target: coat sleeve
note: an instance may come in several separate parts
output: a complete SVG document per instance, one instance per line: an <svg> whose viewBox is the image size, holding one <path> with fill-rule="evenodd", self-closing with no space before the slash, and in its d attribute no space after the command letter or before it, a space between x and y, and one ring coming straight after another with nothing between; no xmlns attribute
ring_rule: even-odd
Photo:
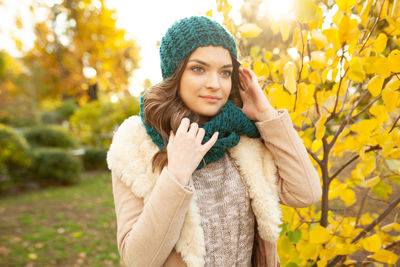
<svg viewBox="0 0 400 267"><path fill-rule="evenodd" d="M311 205L319 200L322 193L319 176L309 157L303 142L294 128L287 110L278 110L278 116L272 119L255 123L267 149L271 151L278 173L278 193L282 204L294 207L306 207Z"/></svg>
<svg viewBox="0 0 400 267"><path fill-rule="evenodd" d="M156 183L148 200L144 205L142 198L137 198L132 192L129 187L125 185L117 175L112 171L112 180L115 209L117 221L117 243L119 252L122 260L126 267L135 266L161 266L170 254L178 239L180 234L193 192L193 188L181 185L173 174L169 172L167 167L164 167L158 178Z"/></svg>

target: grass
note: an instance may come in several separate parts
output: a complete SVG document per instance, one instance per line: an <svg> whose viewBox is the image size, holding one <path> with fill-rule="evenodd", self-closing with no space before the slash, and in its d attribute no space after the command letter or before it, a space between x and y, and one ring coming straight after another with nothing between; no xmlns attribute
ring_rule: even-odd
<svg viewBox="0 0 400 267"><path fill-rule="evenodd" d="M121 266L116 244L116 224L110 172L92 172L82 174L82 181L79 185L46 189L15 196L10 196L0 199L0 266Z"/></svg>

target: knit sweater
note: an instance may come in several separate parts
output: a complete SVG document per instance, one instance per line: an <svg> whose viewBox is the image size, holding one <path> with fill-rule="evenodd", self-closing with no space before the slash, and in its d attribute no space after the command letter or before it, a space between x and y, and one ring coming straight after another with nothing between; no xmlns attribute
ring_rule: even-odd
<svg viewBox="0 0 400 267"><path fill-rule="evenodd" d="M239 172L235 166L233 161L227 151L222 158L215 162L210 163L203 168L194 172L192 176L193 184L198 196L198 204L201 217L201 225L203 230L206 250L205 259L205 266L251 266L251 261L254 233L254 227L255 219L251 208L249 195L243 182Z"/></svg>

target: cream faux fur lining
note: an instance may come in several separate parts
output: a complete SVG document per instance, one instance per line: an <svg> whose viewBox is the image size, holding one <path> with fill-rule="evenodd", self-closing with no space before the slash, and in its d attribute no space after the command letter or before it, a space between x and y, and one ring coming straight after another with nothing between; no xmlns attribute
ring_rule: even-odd
<svg viewBox="0 0 400 267"><path fill-rule="evenodd" d="M231 155L238 167L241 174L244 178L251 200L251 204L258 223L258 230L262 239L271 242L276 242L280 233L279 229L281 214L276 182L276 168L272 156L260 139L252 139L242 135L238 144L230 149ZM153 156L159 149L152 141L145 129L139 116L131 116L122 123L114 135L112 143L107 154L107 161L109 169L127 185L137 197L143 198L145 204L150 195L158 176L152 172L150 163ZM194 193L186 215L180 237L174 249L181 254L188 267L204 266L205 247L203 231L201 227L200 215L196 199L196 193Z"/></svg>

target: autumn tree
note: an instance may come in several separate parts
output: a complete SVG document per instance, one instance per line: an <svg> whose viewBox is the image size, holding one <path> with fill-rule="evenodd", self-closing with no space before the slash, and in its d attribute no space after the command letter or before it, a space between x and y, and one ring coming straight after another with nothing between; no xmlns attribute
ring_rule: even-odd
<svg viewBox="0 0 400 267"><path fill-rule="evenodd" d="M397 262L400 242L400 225L397 220L400 186L400 130L399 126L400 108L400 1L378 0L357 1L353 0L320 1L304 0L295 0L293 9L294 19L281 22L282 26L277 29L270 25L269 33L279 36L286 45L276 54L271 53L274 48L260 42L248 47L244 46L239 47L245 67L251 68L258 76L268 98L274 107L287 109L320 175L323 193L320 205L298 209L282 206L283 222L281 236L278 242L278 250L283 266L319 266L350 265L359 262L378 262L393 264ZM258 26L255 20L237 26L229 16L231 7L227 0L217 0L217 9L224 14L224 24L237 37L239 44L252 44L239 40L260 37L264 25Z"/></svg>
<svg viewBox="0 0 400 267"><path fill-rule="evenodd" d="M36 110L35 101L31 101L35 96L31 94L30 85L27 81L29 79L24 71L23 72L24 66L22 60L11 56L5 51L0 51L0 123L10 124L25 124L28 117L30 121L38 121L38 114L32 111ZM18 112L14 111L18 108Z"/></svg>
<svg viewBox="0 0 400 267"><path fill-rule="evenodd" d="M63 99L71 97L78 99L81 103L97 99L99 91L105 94L111 93L128 92L129 77L138 66L139 56L139 49L134 40L128 38L126 31L116 27L116 12L107 8L104 1L90 0L64 0L48 6L47 2L35 1L30 8L34 14L38 8L47 10L47 19L36 23L34 27L36 38L34 46L24 57L24 61L30 72L35 91L38 99Z"/></svg>

